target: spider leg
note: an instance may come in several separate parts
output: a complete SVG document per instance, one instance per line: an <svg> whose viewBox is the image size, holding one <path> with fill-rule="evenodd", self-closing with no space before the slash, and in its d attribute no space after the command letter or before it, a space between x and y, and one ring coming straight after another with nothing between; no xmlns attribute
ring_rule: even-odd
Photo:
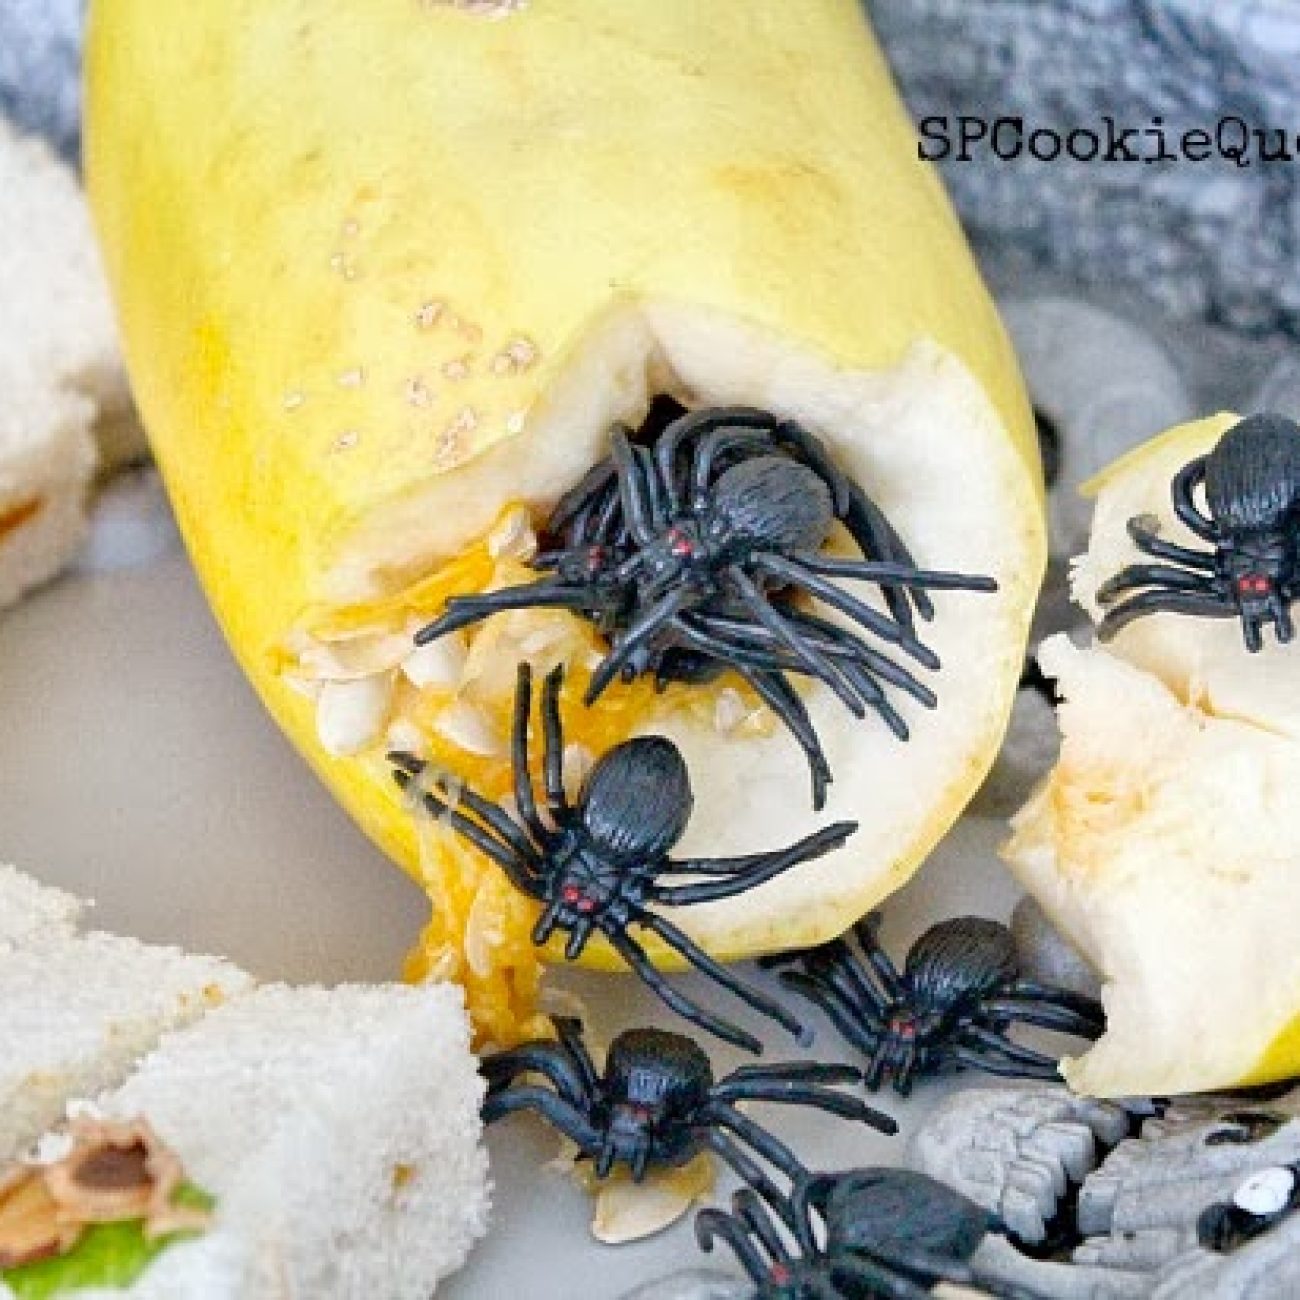
<svg viewBox="0 0 1300 1300"><path fill-rule="evenodd" d="M746 606L762 626L784 645L803 667L803 671L827 684L856 717L865 717L865 707L841 669L806 639L800 636L770 604L762 592L742 568L732 565L727 571Z"/></svg>
<svg viewBox="0 0 1300 1300"><path fill-rule="evenodd" d="M615 483L616 473L613 462L608 457L591 467L577 485L562 495L552 511L547 523L547 532L560 533L584 508L590 508Z"/></svg>
<svg viewBox="0 0 1300 1300"><path fill-rule="evenodd" d="M807 1178L808 1172L789 1147L760 1125L726 1102L711 1102L705 1109L712 1123L728 1130L794 1183Z"/></svg>
<svg viewBox="0 0 1300 1300"><path fill-rule="evenodd" d="M761 1241L766 1252L776 1262L788 1263L790 1259L789 1251L765 1209L764 1204L755 1190L747 1188L736 1192L732 1199L733 1211L752 1235Z"/></svg>
<svg viewBox="0 0 1300 1300"><path fill-rule="evenodd" d="M1054 1077L1057 1072L1058 1058L1017 1043L1010 1039L1005 1032L985 1025L970 1024L963 1026L957 1037L958 1046L973 1048L980 1052L994 1052L1008 1061L1034 1067L1049 1066Z"/></svg>
<svg viewBox="0 0 1300 1300"><path fill-rule="evenodd" d="M832 458L823 441L795 420L782 420L777 424L772 439L789 450L797 451L812 470L819 475L830 489L837 518L843 518L851 509L854 483Z"/></svg>
<svg viewBox="0 0 1300 1300"><path fill-rule="evenodd" d="M828 784L833 780L827 759L805 705L795 690L781 672L766 672L738 667L738 671L795 739L804 752L811 775L813 809L819 812L825 805Z"/></svg>
<svg viewBox="0 0 1300 1300"><path fill-rule="evenodd" d="M1172 503L1177 516L1193 533L1212 544L1217 543L1219 532L1216 523L1199 509L1195 501L1195 490L1204 483L1206 475L1207 456L1199 456L1189 463L1175 477L1171 486Z"/></svg>
<svg viewBox="0 0 1300 1300"><path fill-rule="evenodd" d="M1010 995L1058 1006L1071 1010L1100 1030L1105 1027L1105 1010L1097 999L1062 988L1043 985L1030 980L1017 979L1009 991Z"/></svg>
<svg viewBox="0 0 1300 1300"><path fill-rule="evenodd" d="M714 959L675 925L653 912L646 912L637 918L640 925L654 933L689 962L694 967L731 992L753 1009L777 1022L802 1042L811 1038L806 1028L789 1009L754 986L742 980L727 967Z"/></svg>
<svg viewBox="0 0 1300 1300"><path fill-rule="evenodd" d="M584 1090L591 1093L598 1086L599 1078L597 1069L584 1041L581 1022L576 1017L552 1016L552 1023L557 1033L559 1042L571 1057L582 1081Z"/></svg>
<svg viewBox="0 0 1300 1300"><path fill-rule="evenodd" d="M854 924L852 930L864 956L884 988L889 998L895 1002L906 1002L910 1000L909 991L897 968L880 943L878 935L879 913L871 913Z"/></svg>
<svg viewBox="0 0 1300 1300"><path fill-rule="evenodd" d="M1215 595L1215 584L1211 575L1188 572L1169 565L1156 563L1152 564L1130 564L1112 576L1097 589L1096 598L1099 604L1111 605L1126 593L1142 587L1153 586L1166 590L1182 591Z"/></svg>
<svg viewBox="0 0 1300 1300"><path fill-rule="evenodd" d="M883 1054L885 1043L883 1031L860 1021L853 1010L835 990L803 971L783 971L779 977L781 985L800 994L820 1008L840 1035L868 1059L869 1067L864 1082L869 1091L875 1091L879 1086L879 1064L884 1058Z"/></svg>
<svg viewBox="0 0 1300 1300"><path fill-rule="evenodd" d="M938 668L940 664L937 656L900 624L838 587L828 580L783 556L764 551L754 557L754 563L759 570L780 581L801 587L852 619L865 629L893 644L927 667Z"/></svg>
<svg viewBox="0 0 1300 1300"><path fill-rule="evenodd" d="M465 783L457 783L454 791L448 788L448 778L436 772L429 775L433 785L439 793L462 804L483 821L496 836L507 843L522 860L529 861L536 855L536 849L523 830L497 805L479 795ZM416 779L428 771L428 764L408 753L395 751L388 755L389 761L398 769Z"/></svg>
<svg viewBox="0 0 1300 1300"><path fill-rule="evenodd" d="M1163 612L1214 618L1232 618L1237 616L1237 609L1226 601L1193 593L1165 591L1147 591L1138 594L1108 609L1098 628L1098 638L1103 641L1109 640L1129 624L1146 615Z"/></svg>
<svg viewBox="0 0 1300 1300"><path fill-rule="evenodd" d="M828 1258L832 1273L849 1279L864 1289L858 1293L886 1300L932 1300L932 1290L930 1285L919 1284L897 1269L892 1262L879 1262L862 1253L841 1251Z"/></svg>
<svg viewBox="0 0 1300 1300"><path fill-rule="evenodd" d="M938 700L934 692L912 675L909 669L862 642L845 628L819 616L805 611L798 611L790 617L797 626L811 628L823 633L830 643L829 652L843 654L860 661L862 665L884 681L901 689L928 708L936 707Z"/></svg>
<svg viewBox="0 0 1300 1300"><path fill-rule="evenodd" d="M680 447L687 440L720 428L766 430L774 428L775 420L771 414L758 408L746 407L701 408L683 415L669 425L657 441L655 451L661 476L666 483L676 485L676 462ZM674 500L674 510L680 508L681 500L678 496Z"/></svg>
<svg viewBox="0 0 1300 1300"><path fill-rule="evenodd" d="M428 644L451 632L467 627L505 611L526 608L565 608L589 614L600 613L599 606L590 589L575 588L551 578L535 583L506 587L490 593L451 597L440 617L416 631L414 639L416 645Z"/></svg>
<svg viewBox="0 0 1300 1300"><path fill-rule="evenodd" d="M938 700L933 691L915 678L908 670L863 643L848 629L804 611L781 611L787 622L825 653L833 657L854 663L890 684L898 687L929 709L936 707ZM773 647L775 640L765 628L721 615L709 614L698 619L712 634L726 637L733 641L751 642ZM784 671L796 671L797 667L775 659L762 665L768 668L779 668ZM855 674L849 679L861 690L859 677Z"/></svg>
<svg viewBox="0 0 1300 1300"><path fill-rule="evenodd" d="M761 1056L762 1046L757 1038L735 1025L705 1010L682 993L654 968L642 946L624 931L612 928L604 931L611 944L635 974L670 1008L685 1019L705 1031L744 1050Z"/></svg>
<svg viewBox="0 0 1300 1300"><path fill-rule="evenodd" d="M489 1095L494 1095L509 1087L519 1074L534 1073L543 1075L564 1101L576 1108L586 1107L591 1101L590 1091L580 1065L574 1058L568 1043L562 1041L558 1043L529 1043L482 1058L479 1068L488 1083Z"/></svg>
<svg viewBox="0 0 1300 1300"><path fill-rule="evenodd" d="M638 447L634 449L640 467L652 523L656 533L668 525L670 517L670 510L665 495L665 487L656 471L654 462L649 449Z"/></svg>
<svg viewBox="0 0 1300 1300"><path fill-rule="evenodd" d="M942 1055L958 1066L1001 1077L1016 1078L1029 1078L1056 1082L1060 1082L1059 1063L1048 1058L1038 1062L1022 1061L1006 1057L989 1056L984 1049L968 1047L958 1044L945 1049Z"/></svg>
<svg viewBox="0 0 1300 1300"><path fill-rule="evenodd" d="M754 1159L728 1134L703 1123L694 1130L699 1144L705 1146L730 1167L735 1174L756 1191L778 1216L794 1231L794 1223L789 1204L777 1185Z"/></svg>
<svg viewBox="0 0 1300 1300"><path fill-rule="evenodd" d="M734 1070L718 1083L720 1087L751 1080L762 1081L798 1081L828 1084L855 1084L861 1082L862 1072L856 1067L838 1064L814 1062L791 1062L778 1064L743 1065Z"/></svg>
<svg viewBox="0 0 1300 1300"><path fill-rule="evenodd" d="M809 552L791 554L788 558L823 576L868 581L910 588L925 588L931 590L961 590L991 594L999 589L995 578L982 575L969 575L956 572L924 570L901 564L889 562L847 560Z"/></svg>
<svg viewBox="0 0 1300 1300"><path fill-rule="evenodd" d="M583 700L588 706L592 705L619 674L637 650L658 633L696 597L685 585L673 589L654 606L636 619L619 638L591 678Z"/></svg>
<svg viewBox="0 0 1300 1300"><path fill-rule="evenodd" d="M541 707L544 739L543 773L548 809L557 818L570 811L563 780L563 731L559 708L559 696L563 681L563 667L558 665L547 676L544 682Z"/></svg>
<svg viewBox="0 0 1300 1300"><path fill-rule="evenodd" d="M577 921L570 932L565 945L565 959L571 961L576 960L583 952L596 926L594 919L584 918Z"/></svg>
<svg viewBox="0 0 1300 1300"><path fill-rule="evenodd" d="M548 942L557 927L560 915L563 910L563 903L557 899L547 904L538 917L531 932L531 942L537 946L541 946ZM566 958L573 960L569 956L566 949Z"/></svg>
<svg viewBox="0 0 1300 1300"><path fill-rule="evenodd" d="M1204 570L1212 574L1215 568L1215 557L1213 553L1200 552L1167 540L1160 536L1161 523L1158 517L1151 514L1143 514L1129 518L1126 529L1131 539L1139 550L1155 558Z"/></svg>
<svg viewBox="0 0 1300 1300"><path fill-rule="evenodd" d="M522 1085L508 1088L487 1098L482 1107L483 1124L490 1125L510 1114L529 1109L540 1114L554 1127L577 1144L587 1156L601 1145L601 1136L586 1117L572 1105L544 1087L533 1085Z"/></svg>
<svg viewBox="0 0 1300 1300"><path fill-rule="evenodd" d="M839 822L820 829L783 850L731 859L694 859L673 863L674 868L680 871L703 874L714 872L725 875L725 879L681 886L651 887L646 896L667 905L681 906L728 897L755 888L794 866L820 857L842 846L858 827L856 822Z"/></svg>
<svg viewBox="0 0 1300 1300"><path fill-rule="evenodd" d="M532 666L525 661L518 666L512 732L512 762L515 798L520 814L532 835L544 846L552 843L554 836L541 820L537 809L530 770L530 746L529 727L532 697Z"/></svg>
<svg viewBox="0 0 1300 1300"><path fill-rule="evenodd" d="M648 486L644 479L643 468L628 438L626 426L615 426L611 441L613 462L616 469L623 516L634 540L643 547L653 542L654 532Z"/></svg>
<svg viewBox="0 0 1300 1300"><path fill-rule="evenodd" d="M745 1100L782 1104L809 1106L846 1119L864 1123L884 1134L893 1135L898 1131L897 1122L890 1116L868 1105L860 1099L814 1083L754 1080L715 1088L714 1095L718 1100L730 1102Z"/></svg>
<svg viewBox="0 0 1300 1300"><path fill-rule="evenodd" d="M715 1208L706 1208L697 1214L694 1221L695 1236L699 1248L706 1253L711 1253L717 1240L725 1242L734 1254L750 1281L760 1285L768 1278L769 1266L749 1237L741 1223L723 1211Z"/></svg>
<svg viewBox="0 0 1300 1300"><path fill-rule="evenodd" d="M511 846L502 843L477 824L451 808L431 792L423 791L420 796L421 804L439 820L444 822L503 869L514 886L530 897L537 898L541 896L538 884L531 872L532 862L521 858ZM415 778L400 768L393 772L394 781L404 790L408 790Z"/></svg>
<svg viewBox="0 0 1300 1300"><path fill-rule="evenodd" d="M840 517L866 559L876 559L914 566L914 559L908 547L883 511L861 487L851 482L849 509ZM933 605L925 589L886 587L882 594L892 615L910 631L914 631L913 606L922 619L929 621L934 615Z"/></svg>
<svg viewBox="0 0 1300 1300"><path fill-rule="evenodd" d="M1103 1032L1105 1027L1104 1016L1084 1015L1073 1009L1033 999L1004 996L980 1002L980 1017L1013 1020L1087 1038L1095 1038Z"/></svg>

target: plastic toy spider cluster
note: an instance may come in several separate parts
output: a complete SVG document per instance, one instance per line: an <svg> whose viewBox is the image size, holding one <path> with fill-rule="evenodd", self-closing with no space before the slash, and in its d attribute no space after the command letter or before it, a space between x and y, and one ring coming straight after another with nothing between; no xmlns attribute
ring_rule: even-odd
<svg viewBox="0 0 1300 1300"><path fill-rule="evenodd" d="M623 1166L635 1181L712 1152L746 1183L730 1214L707 1209L697 1218L700 1243L728 1242L763 1297L913 1296L940 1281L975 1281L968 1259L991 1222L983 1211L931 1180L887 1169L832 1176L811 1173L788 1146L738 1107L740 1102L809 1107L892 1134L896 1123L847 1090L892 1079L898 1091L950 1064L1043 1076L1053 1062L1006 1036L1013 1020L1095 1035L1101 1012L1088 1000L1021 981L1008 933L992 923L964 920L937 927L917 943L901 973L887 959L869 922L858 928L866 965L842 941L779 959L782 985L813 1000L867 1057L867 1068L807 1062L742 1067L719 1078L705 1050L684 1035L646 1027L620 1032L598 1067L576 1020L556 1019L556 1040L531 1041L484 1058L486 1123L530 1110L571 1140L599 1180ZM615 682L650 675L661 688L703 684L731 669L748 682L799 742L811 770L814 807L823 806L832 773L792 677L815 678L862 718L871 710L902 740L910 734L889 687L932 709L937 699L913 668L937 669L938 659L916 636L916 621L933 617L930 590L994 591L991 579L919 569L885 515L803 427L747 407L680 414L647 443L616 427L610 452L554 510L536 566L548 576L523 586L455 598L416 638L422 644L511 608L560 607L591 621L610 643L585 696L590 706ZM653 936L718 986L807 1042L809 1037L791 1009L707 954L663 912L736 896L844 846L857 823L835 822L784 848L729 858L674 858L693 811L689 772L677 745L664 736L638 736L600 754L577 792L565 788L560 667L546 677L540 698L540 791L533 778L533 677L527 663L518 666L511 744L512 808L493 801L406 752L390 754L394 778L412 801L486 856L539 908L531 939L540 946L558 935L571 961L599 934L664 1004L698 1028L744 1049L760 1052L758 1038L689 997L654 967L638 933ZM839 526L859 554L848 559L823 551ZM874 584L877 604L840 587L839 581ZM841 617L813 613L813 598Z"/></svg>
<svg viewBox="0 0 1300 1300"><path fill-rule="evenodd" d="M812 775L814 807L822 807L831 772L805 707L789 678L796 673L822 681L858 718L873 710L899 739L908 739L908 725L885 691L891 685L930 709L938 702L932 690L867 639L874 636L925 669L938 669L939 659L915 635L914 612L928 620L934 612L927 590L995 591L992 578L920 570L889 521L862 489L837 468L822 444L800 425L748 407L696 411L671 422L651 447L633 444L631 429L615 427L610 458L597 464L555 509L545 533L551 544L534 562L551 576L532 584L451 599L443 615L416 634L420 645L509 609L563 607L592 621L610 640L610 650L591 680L585 699L593 704L613 682L651 674L659 684L707 682L730 668L745 679L803 747ZM862 558L839 558L823 552L837 521L843 524ZM880 589L888 614L832 580L872 583ZM803 608L800 596L813 596L851 621L849 627Z"/></svg>

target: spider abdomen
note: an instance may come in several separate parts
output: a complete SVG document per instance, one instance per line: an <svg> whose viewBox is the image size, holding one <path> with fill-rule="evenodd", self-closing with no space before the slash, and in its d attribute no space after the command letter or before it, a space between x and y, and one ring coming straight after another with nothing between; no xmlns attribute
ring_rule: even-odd
<svg viewBox="0 0 1300 1300"><path fill-rule="evenodd" d="M1282 416L1263 414L1245 418L1226 432L1205 462L1205 497L1213 517L1229 533L1276 530L1300 510L1300 426Z"/></svg>
<svg viewBox="0 0 1300 1300"><path fill-rule="evenodd" d="M825 482L809 468L786 457L767 456L741 462L725 471L718 480L712 513L726 534L724 542L738 548L768 548L780 551L816 551L825 543L835 519L833 501Z"/></svg>
<svg viewBox="0 0 1300 1300"><path fill-rule="evenodd" d="M1018 975L1018 964L1013 941L1005 926L982 918L962 917L935 925L918 939L909 952L905 968L905 979L917 1007L938 1012L951 1010L1011 985Z"/></svg>
<svg viewBox="0 0 1300 1300"><path fill-rule="evenodd" d="M644 859L656 861L666 855L684 834L694 802L685 762L675 745L664 737L638 737L619 745L601 757L585 781L577 806L581 821L594 844L603 854L622 862Z"/></svg>
<svg viewBox="0 0 1300 1300"><path fill-rule="evenodd" d="M889 1248L918 1251L941 1258L963 1261L970 1258L990 1228L991 1216L964 1196L922 1174L902 1169L866 1169L840 1175L826 1202L827 1239L838 1249L889 1252Z"/></svg>

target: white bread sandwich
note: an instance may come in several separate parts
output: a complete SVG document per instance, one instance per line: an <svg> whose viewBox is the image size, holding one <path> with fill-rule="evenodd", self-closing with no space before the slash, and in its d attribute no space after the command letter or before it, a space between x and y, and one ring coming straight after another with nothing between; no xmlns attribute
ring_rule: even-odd
<svg viewBox="0 0 1300 1300"><path fill-rule="evenodd" d="M93 932L84 936L43 935L0 955L0 1161L10 1160L62 1116L67 1100L118 1085L167 1030L183 1025L251 985L251 978L226 961Z"/></svg>
<svg viewBox="0 0 1300 1300"><path fill-rule="evenodd" d="M0 864L0 959L7 952L41 936L70 936L75 931L84 908L82 901L68 893L41 885L12 866Z"/></svg>
<svg viewBox="0 0 1300 1300"><path fill-rule="evenodd" d="M114 1133L120 1150L145 1141L155 1170L165 1161L173 1170L167 1187L187 1193L148 1213L167 1215L150 1258L138 1223L112 1252L103 1246L102 1223L59 1255L27 1266L43 1270L48 1296L66 1293L49 1282L63 1276L75 1281L77 1300L424 1300L486 1230L489 1193L479 1114L483 1085L469 1048L469 1028L459 988L429 985L292 989L268 986L237 999L165 1039L119 1090L98 1100L95 1118L78 1120L71 1131ZM0 1272L0 1297L10 1300L34 1280L20 1269ZM0 1180L0 1257L22 1228L5 1211ZM51 1176L39 1167L27 1170L27 1193L40 1197L33 1183ZM67 1165L56 1137L40 1144Z"/></svg>
<svg viewBox="0 0 1300 1300"><path fill-rule="evenodd" d="M96 437L103 437L105 464L139 455L142 446L118 349L115 326L83 197L74 173L39 141L22 137L0 119L0 309L7 324L0 337L0 499L0 609L59 571L76 550L84 533L84 499L97 463Z"/></svg>

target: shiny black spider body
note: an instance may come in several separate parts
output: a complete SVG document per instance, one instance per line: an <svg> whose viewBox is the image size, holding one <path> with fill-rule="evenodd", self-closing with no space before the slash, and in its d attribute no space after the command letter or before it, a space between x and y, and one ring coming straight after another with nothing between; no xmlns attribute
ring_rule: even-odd
<svg viewBox="0 0 1300 1300"><path fill-rule="evenodd" d="M984 1278L970 1262L982 1240L999 1225L994 1217L964 1196L923 1174L895 1168L869 1168L804 1180L785 1203L767 1197L768 1205L752 1190L742 1190L733 1197L731 1213L709 1208L696 1215L696 1233L700 1246L708 1252L718 1240L726 1241L755 1287L754 1300L924 1300L941 1281L978 1288L986 1293L1019 1300L1028 1293Z"/></svg>
<svg viewBox="0 0 1300 1300"><path fill-rule="evenodd" d="M915 1078L965 1066L1004 1076L1056 1079L1057 1063L1053 1058L1010 1040L1006 1030L1017 1021L1093 1039L1104 1030L1101 1004L1079 994L1021 979L1014 942L1006 927L988 919L965 917L939 923L920 936L911 948L900 972L880 945L873 916L853 928L860 954L843 938L801 953L768 959L770 965L797 963L797 969L782 971L782 982L820 1006L841 1034L868 1058L865 1083L873 1091L890 1079L898 1093L909 1094Z"/></svg>
<svg viewBox="0 0 1300 1300"><path fill-rule="evenodd" d="M591 679L586 701L593 702L616 680L652 674L659 683L704 681L729 668L738 672L783 722L804 750L812 774L814 805L821 808L831 773L808 713L789 676L802 674L823 682L860 718L873 709L901 740L909 728L884 688L891 685L930 709L938 703L933 692L906 667L870 643L870 635L930 670L939 659L915 636L914 615L933 616L927 589L996 590L991 578L920 570L883 513L833 462L820 442L799 425L751 408L715 408L689 413L670 423L651 447L637 445L622 425L612 433L612 453L557 505L546 530L548 547L534 562L550 576L531 584L450 600L444 613L415 637L421 644L505 610L536 606L567 608L593 622L611 641L611 649ZM835 558L822 552L838 520L843 523L862 558ZM887 613L844 589L834 579L875 584L883 594ZM801 606L804 597L814 597L849 621L836 623Z"/></svg>
<svg viewBox="0 0 1300 1300"><path fill-rule="evenodd" d="M893 1120L833 1085L859 1083L862 1074L852 1067L809 1063L743 1067L717 1081L707 1054L689 1037L653 1028L624 1031L610 1045L603 1073L598 1070L586 1048L578 1021L556 1018L558 1040L533 1042L487 1057L481 1066L490 1086L482 1114L489 1124L519 1110L534 1110L577 1145L581 1157L592 1161L597 1176L604 1179L617 1164L626 1165L635 1181L641 1181L648 1170L682 1166L707 1149L726 1161L741 1178L774 1196L776 1187L754 1157L759 1156L794 1181L807 1173L787 1146L737 1108L737 1102L756 1101L813 1107L893 1134L897 1127ZM519 1081L529 1076L540 1077L546 1084Z"/></svg>
<svg viewBox="0 0 1300 1300"><path fill-rule="evenodd" d="M1107 611L1098 631L1105 640L1139 617L1158 612L1239 619L1248 651L1262 649L1264 628L1271 625L1280 644L1295 637L1291 606L1300 596L1300 426L1280 415L1256 415L1243 420L1228 430L1209 454L1194 459L1175 476L1171 488L1176 517L1213 550L1201 551L1160 538L1158 520L1146 515L1129 520L1128 531L1138 549L1159 562L1131 564L1106 582L1096 596ZM1204 509L1195 498L1199 489L1204 489Z"/></svg>
<svg viewBox="0 0 1300 1300"><path fill-rule="evenodd" d="M544 736L543 780L547 821L539 811L530 773L531 669L524 663L519 669L512 744L516 817L468 788L453 783L408 754L391 754L396 783L418 795L422 805L500 866L515 887L542 904L532 939L542 945L558 930L567 935L566 958L578 958L594 933L602 933L627 964L667 1005L698 1026L747 1050L761 1051L757 1038L696 1005L655 970L641 944L628 932L630 925L650 932L703 973L798 1036L805 1032L790 1011L713 959L683 931L651 908L689 905L734 896L762 884L795 865L815 859L841 846L856 829L856 823L837 822L782 850L730 858L676 860L667 856L686 830L694 801L684 760L670 739L651 736L627 740L599 758L573 804L564 790L562 763L564 746L559 707L562 671L557 669L546 678L541 711ZM685 883L661 884L664 877L686 877Z"/></svg>

